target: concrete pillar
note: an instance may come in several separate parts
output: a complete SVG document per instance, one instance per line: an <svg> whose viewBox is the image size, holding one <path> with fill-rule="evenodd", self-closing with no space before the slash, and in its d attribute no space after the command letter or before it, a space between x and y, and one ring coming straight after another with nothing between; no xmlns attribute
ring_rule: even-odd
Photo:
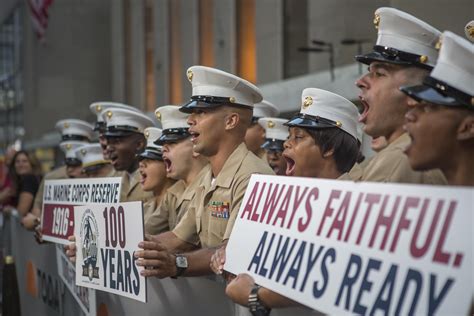
<svg viewBox="0 0 474 316"><path fill-rule="evenodd" d="M110 25L111 31L111 48L110 52L111 56L111 86L112 92L111 99L118 102L125 102L125 62L124 29L124 23L123 0L116 0L110 2L111 21Z"/></svg>
<svg viewBox="0 0 474 316"><path fill-rule="evenodd" d="M170 87L169 74L170 70L169 59L170 46L169 35L169 7L168 0L157 0L154 4L154 35L155 39L154 43L155 67L155 80L156 98L157 106L161 106L169 103L170 97Z"/></svg>
<svg viewBox="0 0 474 316"><path fill-rule="evenodd" d="M130 94L128 97L128 102L140 109L145 110L145 86L146 82L145 43L144 16L144 0L134 0L129 2L130 16L130 37L129 39L130 47L128 47L130 53L129 58L130 69L128 69L129 73L125 81L129 88Z"/></svg>
<svg viewBox="0 0 474 316"><path fill-rule="evenodd" d="M257 65L257 83L260 84L280 80L283 78L283 0L260 0L256 2L256 17L255 21Z"/></svg>
<svg viewBox="0 0 474 316"><path fill-rule="evenodd" d="M214 2L214 31L215 41L214 45L215 59L215 67L222 70L235 73L236 67L236 51L235 47L236 43L236 13L235 0L219 0Z"/></svg>

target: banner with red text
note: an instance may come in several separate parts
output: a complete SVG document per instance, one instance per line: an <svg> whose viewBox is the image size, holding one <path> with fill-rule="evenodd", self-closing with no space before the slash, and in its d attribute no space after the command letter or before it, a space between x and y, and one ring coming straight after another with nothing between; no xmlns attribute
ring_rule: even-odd
<svg viewBox="0 0 474 316"><path fill-rule="evenodd" d="M143 267L136 266L136 260L133 253L138 248L138 243L144 240L144 228L142 202L123 202L125 203L105 205L93 204L75 207L74 219L76 223L74 233L76 240L77 251L76 256L76 284L82 286L104 291L141 301L146 303L146 279L139 274Z"/></svg>
<svg viewBox="0 0 474 316"><path fill-rule="evenodd" d="M261 285L321 312L332 314L363 314L464 315L468 313L473 295L473 220L474 188L370 183L356 183L345 181L253 175L249 184L227 247L225 269L235 274L248 273Z"/></svg>
<svg viewBox="0 0 474 316"><path fill-rule="evenodd" d="M74 206L82 205L90 203L103 204L109 204L118 203L120 198L121 182L121 177L98 178L53 180L46 180L44 188L42 218L41 222L43 238L44 240L62 244L68 244L67 238L73 234L74 230Z"/></svg>

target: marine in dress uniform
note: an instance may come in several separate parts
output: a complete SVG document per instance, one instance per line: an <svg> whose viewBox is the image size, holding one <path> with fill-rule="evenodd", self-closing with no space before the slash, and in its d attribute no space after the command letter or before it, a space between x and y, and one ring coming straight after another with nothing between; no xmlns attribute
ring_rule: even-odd
<svg viewBox="0 0 474 316"><path fill-rule="evenodd" d="M115 102L103 101L95 102L90 104L89 108L92 113L96 116L96 120L94 128L94 131L98 132L99 144L100 142L103 152L104 159L108 159L108 154L106 150L106 146L107 146L105 134L106 128L106 123L101 113L106 110L112 108L117 108L126 109L131 111L140 112L138 109L132 106L120 103ZM122 172L117 172L116 176L122 175Z"/></svg>
<svg viewBox="0 0 474 316"><path fill-rule="evenodd" d="M266 152L262 145L265 141L265 130L262 126L258 124L258 119L265 117L277 117L280 113L277 107L272 103L266 100L262 100L261 102L255 104L253 110L252 122L250 126L247 130L245 137L245 142L249 150L262 159L266 160Z"/></svg>
<svg viewBox="0 0 474 316"><path fill-rule="evenodd" d="M109 160L105 160L103 156L102 148L100 143L92 143L79 147L76 151L76 155L78 159L82 161L82 173L89 177L95 178L104 177L108 177L112 175L114 171L114 169L111 165Z"/></svg>
<svg viewBox="0 0 474 316"><path fill-rule="evenodd" d="M402 87L401 90L418 102L414 106L407 114L405 128L413 141L406 151L411 166L416 170L423 170L435 168L440 168L448 179L449 184L474 186L474 49L474 45L463 38L446 30L440 38L440 54L436 66L430 74L421 85Z"/></svg>
<svg viewBox="0 0 474 316"><path fill-rule="evenodd" d="M161 234L138 245L145 250L134 252L138 258L137 264L144 266L155 266L153 270L144 270L144 275L161 277L187 275L202 275L212 273L209 266L211 257L214 251L213 247L221 246L229 237L250 178L253 173L274 174L267 163L248 150L244 143L245 132L251 121L253 104L262 101L260 90L252 84L234 75L212 68L201 66L193 66L187 70L187 75L192 85L192 99L179 110L185 113L191 113L188 119L189 129L194 147L194 151L208 157L210 162L210 171L204 174L196 190L196 194L186 213L173 231ZM173 255L178 251L189 250L198 246L202 248L191 253ZM158 250L158 259L146 259Z"/></svg>
<svg viewBox="0 0 474 316"><path fill-rule="evenodd" d="M208 161L200 155L196 156L192 150L192 145L190 141L190 135L188 131L187 114L180 112L178 106L170 105L159 107L155 112L155 115L162 125L163 129L163 133L156 143L163 146L163 157L167 165L168 177L178 180L174 185L170 187L153 214L149 217L145 223L145 228L146 232L153 235L174 229L187 210L190 203L194 198L200 177L209 170Z"/></svg>
<svg viewBox="0 0 474 316"><path fill-rule="evenodd" d="M147 144L144 151L137 156L140 162L139 169L141 177L141 186L144 191L152 192L154 197L146 202L143 207L144 211L144 224L148 221L151 215L156 211L157 205L160 205L163 198L166 194L167 190L175 183L175 181L166 177L166 170L163 158L162 146L155 144L156 140L162 135L162 130L155 127L149 127L144 130L144 134L147 141Z"/></svg>
<svg viewBox="0 0 474 316"><path fill-rule="evenodd" d="M123 171L122 182L121 202L134 201L147 201L153 197L152 192L144 192L139 184L140 176L138 168L138 160L136 155L141 153L144 149L146 141L143 134L145 128L154 126L154 122L141 112L121 108L111 107L101 112L102 117L106 123L106 130L104 134L107 140L107 151L110 159L115 170L119 171Z"/></svg>
<svg viewBox="0 0 474 316"><path fill-rule="evenodd" d="M436 63L438 53L435 46L438 38L441 33L430 25L402 11L391 8L379 8L375 13L374 23L379 32L373 52L363 55L356 56L356 60L369 66L369 73L360 78L356 83L361 90L360 98L365 108L360 119L365 124L364 131L373 137L385 136L389 144L369 161L363 170L357 163L349 173L350 178L357 181L397 182L405 183L445 184L446 180L439 170L433 170L421 172L414 171L410 166L407 158L403 151L410 143L410 138L403 130L403 118L408 108L408 101L397 90L399 86L407 83L416 75L421 78L425 72L430 71ZM410 77L406 71L412 71ZM407 73L400 74L401 70Z"/></svg>
<svg viewBox="0 0 474 316"><path fill-rule="evenodd" d="M64 153L66 157L65 162L67 164L54 169L46 174L41 181L33 203L31 215L37 218L41 218L42 206L43 206L44 180L50 180L65 179L69 178L67 170L73 168L71 165L77 165L77 160L68 160L67 153L71 154L74 152L67 150L73 146L71 145L65 146L69 142L78 143L82 145L88 144L93 135L93 126L87 122L76 119L65 119L57 122L55 126L57 130L61 133L61 137L62 141L60 145L60 148Z"/></svg>
<svg viewBox="0 0 474 316"><path fill-rule="evenodd" d="M261 146L266 152L266 157L268 162L270 166L273 170L276 175L285 175L286 169L286 160L282 157L282 153L284 149L283 143L287 140L289 134L288 131L288 127L284 125L288 120L284 119L273 117L266 117L258 119L258 123L265 131L265 142Z"/></svg>

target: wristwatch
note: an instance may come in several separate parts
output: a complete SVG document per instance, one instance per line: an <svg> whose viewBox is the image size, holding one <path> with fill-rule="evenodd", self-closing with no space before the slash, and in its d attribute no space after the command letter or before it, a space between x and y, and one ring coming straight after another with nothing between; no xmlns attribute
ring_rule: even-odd
<svg viewBox="0 0 474 316"><path fill-rule="evenodd" d="M255 284L251 290L248 300L248 306L250 311L253 316L266 316L270 315L271 309L264 306L260 301L258 297L258 290L262 287L259 285Z"/></svg>
<svg viewBox="0 0 474 316"><path fill-rule="evenodd" d="M177 270L175 277L177 277L181 276L188 267L188 264L187 259L184 255L180 254L176 254L175 257L176 257L175 261Z"/></svg>

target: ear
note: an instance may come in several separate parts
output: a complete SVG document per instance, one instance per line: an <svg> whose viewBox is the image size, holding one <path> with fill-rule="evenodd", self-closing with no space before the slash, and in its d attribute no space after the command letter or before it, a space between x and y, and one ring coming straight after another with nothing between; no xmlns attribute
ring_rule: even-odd
<svg viewBox="0 0 474 316"><path fill-rule="evenodd" d="M457 140L465 140L474 139L474 114L469 114L463 119L462 119L457 131Z"/></svg>
<svg viewBox="0 0 474 316"><path fill-rule="evenodd" d="M136 152L142 152L144 149L146 145L146 140L144 136L140 135L136 139L135 144Z"/></svg>
<svg viewBox="0 0 474 316"><path fill-rule="evenodd" d="M332 148L326 151L327 152L322 153L322 157L326 159L332 157L334 154L334 148Z"/></svg>
<svg viewBox="0 0 474 316"><path fill-rule="evenodd" d="M237 127L240 121L240 116L238 113L234 112L231 112L227 114L225 118L225 130L231 130Z"/></svg>

